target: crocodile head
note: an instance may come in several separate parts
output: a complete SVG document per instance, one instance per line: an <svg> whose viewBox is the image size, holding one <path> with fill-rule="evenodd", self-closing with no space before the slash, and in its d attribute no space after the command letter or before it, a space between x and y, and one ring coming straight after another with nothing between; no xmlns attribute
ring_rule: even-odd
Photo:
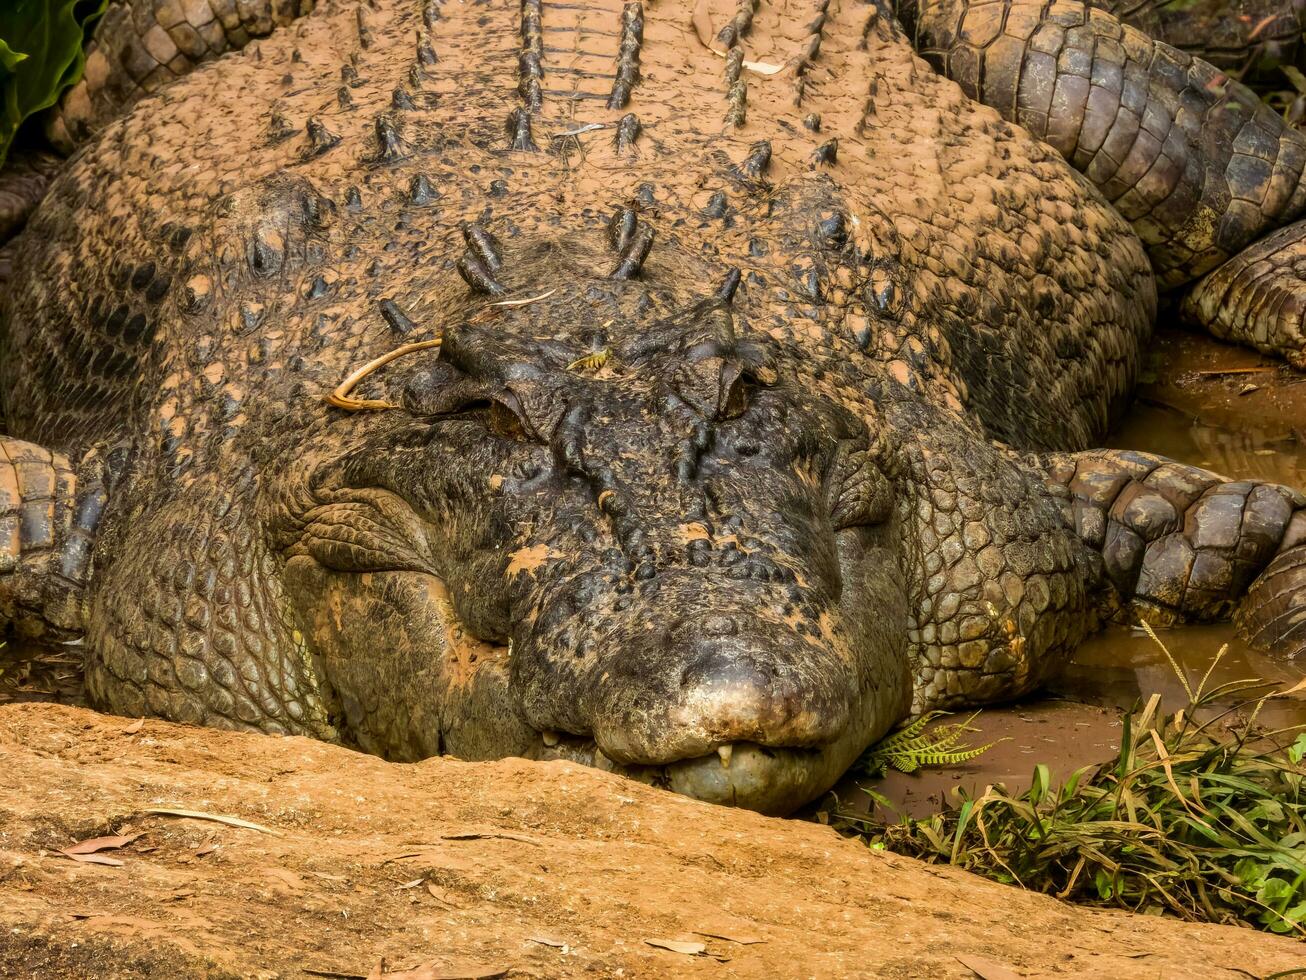
<svg viewBox="0 0 1306 980"><path fill-rule="evenodd" d="M898 567L889 443L870 406L858 412L822 392L792 351L749 327L725 299L572 276L572 282L532 304L484 308L443 325L442 347L400 358L370 384L399 409L357 417L354 449L314 471L288 567L290 591L312 648L339 697L346 725L365 747L399 758L427 755L562 757L611 768L706 800L787 812L828 788L866 746L907 713L910 695L906 636L907 602Z"/></svg>

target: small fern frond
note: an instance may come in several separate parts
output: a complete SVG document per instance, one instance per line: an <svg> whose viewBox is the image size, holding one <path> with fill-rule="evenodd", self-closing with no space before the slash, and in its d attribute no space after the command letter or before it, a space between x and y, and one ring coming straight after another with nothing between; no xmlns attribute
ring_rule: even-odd
<svg viewBox="0 0 1306 980"><path fill-rule="evenodd" d="M865 754L859 764L861 771L873 777L883 776L889 768L905 773L912 773L924 766L938 767L961 764L977 757L997 743L993 742L979 747L961 744L965 735L976 730L969 726L978 713L971 715L962 721L939 726L932 731L924 732L930 722L949 714L942 711L931 711L919 717L903 728L880 741Z"/></svg>

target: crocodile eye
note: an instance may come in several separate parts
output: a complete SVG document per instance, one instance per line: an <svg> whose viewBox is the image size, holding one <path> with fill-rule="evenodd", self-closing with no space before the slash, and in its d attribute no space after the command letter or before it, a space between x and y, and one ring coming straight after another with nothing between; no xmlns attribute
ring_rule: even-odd
<svg viewBox="0 0 1306 980"><path fill-rule="evenodd" d="M744 414L752 399L755 386L753 381L747 374L739 374L730 385L723 400L719 415L720 420L737 418Z"/></svg>
<svg viewBox="0 0 1306 980"><path fill-rule="evenodd" d="M868 451L846 442L839 445L827 484L827 490L831 518L835 531L881 523L888 517L892 501L892 492L890 484Z"/></svg>
<svg viewBox="0 0 1306 980"><path fill-rule="evenodd" d="M518 412L501 401L496 399L490 402L484 413L486 428L496 437L523 443L534 443L539 441L527 428Z"/></svg>

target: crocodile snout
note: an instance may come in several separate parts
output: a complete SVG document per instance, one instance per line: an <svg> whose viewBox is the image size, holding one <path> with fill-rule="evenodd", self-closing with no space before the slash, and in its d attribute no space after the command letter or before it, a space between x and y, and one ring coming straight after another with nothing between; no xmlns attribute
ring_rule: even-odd
<svg viewBox="0 0 1306 980"><path fill-rule="evenodd" d="M848 725L859 686L848 668L819 643L810 642L784 623L769 623L745 616L714 613L683 620L649 645L647 652L613 656L615 663L595 678L597 689L592 700L591 730L599 748L611 759L625 764L661 765L711 754L720 746L747 743L776 748L817 748L835 741ZM658 665L654 673L641 668L650 661Z"/></svg>

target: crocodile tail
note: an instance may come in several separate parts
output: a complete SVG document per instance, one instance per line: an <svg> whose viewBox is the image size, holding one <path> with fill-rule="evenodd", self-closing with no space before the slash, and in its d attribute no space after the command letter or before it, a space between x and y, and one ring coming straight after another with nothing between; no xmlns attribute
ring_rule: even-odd
<svg viewBox="0 0 1306 980"><path fill-rule="evenodd" d="M1233 619L1240 633L1256 648L1280 658L1294 658L1306 652L1306 495L1285 486L1253 480L1234 481L1210 471L1151 454L1122 450L1097 450L1044 457L1051 483L1063 488L1067 517L1085 544L1099 555L1108 590L1106 610L1161 625Z"/></svg>
<svg viewBox="0 0 1306 980"><path fill-rule="evenodd" d="M1251 586L1235 617L1235 625L1253 648L1299 657L1306 652L1306 511L1300 511L1285 537L1285 545Z"/></svg>
<svg viewBox="0 0 1306 980"><path fill-rule="evenodd" d="M21 634L34 638L64 640L80 631L80 612L76 599L86 571L85 552L87 530L77 518L77 477L67 457L32 443L0 436L0 632L11 626ZM89 501L85 508L93 520L99 516L98 498Z"/></svg>
<svg viewBox="0 0 1306 980"><path fill-rule="evenodd" d="M1088 178L1132 225L1146 246L1162 289L1174 289L1208 273L1257 239L1298 218L1306 208L1306 136L1290 128L1248 88L1210 64L1152 38L1084 0L996 0L901 0L898 11L919 53L971 96L1051 145Z"/></svg>

